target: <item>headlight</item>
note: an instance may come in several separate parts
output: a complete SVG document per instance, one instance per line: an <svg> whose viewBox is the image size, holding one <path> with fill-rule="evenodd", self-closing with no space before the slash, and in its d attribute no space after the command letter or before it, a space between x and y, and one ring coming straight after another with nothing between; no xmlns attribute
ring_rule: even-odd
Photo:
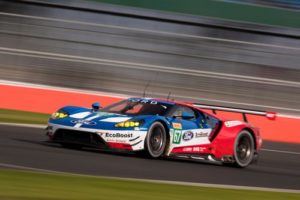
<svg viewBox="0 0 300 200"><path fill-rule="evenodd" d="M120 127L124 128L133 127L137 127L141 126L144 122L143 120L129 120L124 122L120 122L116 124L115 123L115 127Z"/></svg>
<svg viewBox="0 0 300 200"><path fill-rule="evenodd" d="M63 111L58 111L54 113L53 113L51 117L53 119L60 119L64 118L68 116L68 113L67 113Z"/></svg>

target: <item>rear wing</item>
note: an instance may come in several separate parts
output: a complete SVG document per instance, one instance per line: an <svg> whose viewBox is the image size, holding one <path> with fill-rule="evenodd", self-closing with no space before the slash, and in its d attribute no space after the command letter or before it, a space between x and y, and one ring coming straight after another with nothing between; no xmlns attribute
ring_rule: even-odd
<svg viewBox="0 0 300 200"><path fill-rule="evenodd" d="M228 107L209 105L203 104L193 103L193 106L204 109L213 110L211 111L215 114L217 114L217 111L221 111L237 113L241 113L245 122L248 122L247 118L247 114L255 115L264 116L269 119L271 120L275 120L277 115L277 113L275 112L270 112L253 110L238 108Z"/></svg>

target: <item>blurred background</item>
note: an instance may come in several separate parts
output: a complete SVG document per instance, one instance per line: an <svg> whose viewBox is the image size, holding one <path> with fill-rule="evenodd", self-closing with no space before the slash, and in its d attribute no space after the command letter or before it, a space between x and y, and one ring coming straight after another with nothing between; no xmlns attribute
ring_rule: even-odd
<svg viewBox="0 0 300 200"><path fill-rule="evenodd" d="M255 1L226 0L222 1L206 0L153 0L149 1L131 0L101 0L95 1L72 0L0 0L0 79L5 80L25 82L117 93L141 97L146 87L146 96L166 98L170 92L172 99L262 110L269 110L292 114L300 114L300 11L300 1L293 0Z"/></svg>
<svg viewBox="0 0 300 200"><path fill-rule="evenodd" d="M236 199L241 196L245 199L299 199L300 178L300 139L299 135L300 95L300 0L106 0L0 0L0 159L0 199L91 199L104 198L125 200L134 198L177 199L199 199L199 191L203 199ZM104 106L125 96L143 96L144 92L147 97L158 97L198 103L279 112L275 120L269 120L265 117L248 115L249 122L259 128L264 141L258 165L253 165L248 169L243 170L216 165L180 160L145 159L140 156L95 151L88 149L78 150L58 147L45 141L45 125L50 113L65 105L90 106L92 102L99 101ZM70 178L65 174L61 176L57 172L132 178L154 179L173 181L189 181L185 188L176 184L174 186L141 182L115 181L111 179L77 177L72 174ZM191 183L227 184L219 189L191 187ZM223 189L234 185L247 187L252 186L261 191L232 190ZM219 115L229 119L242 120L242 115L217 111ZM10 170L15 169L46 172L41 174ZM283 192L295 192L298 194L282 193L277 189L290 189ZM276 193L262 192L268 188L277 188L268 190ZM3 122L23 123L21 124L3 124Z"/></svg>

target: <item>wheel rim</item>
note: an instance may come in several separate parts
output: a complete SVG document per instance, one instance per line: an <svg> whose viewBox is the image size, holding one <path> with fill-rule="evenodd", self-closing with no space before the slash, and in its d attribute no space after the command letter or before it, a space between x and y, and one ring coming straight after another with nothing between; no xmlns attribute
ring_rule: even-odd
<svg viewBox="0 0 300 200"><path fill-rule="evenodd" d="M242 136L239 140L237 146L237 157L240 163L244 164L248 163L252 156L252 144L250 138L247 136Z"/></svg>
<svg viewBox="0 0 300 200"><path fill-rule="evenodd" d="M162 151L163 145L163 130L159 127L155 127L153 130L153 131L150 137L150 147L153 153L155 154L160 153L161 149Z"/></svg>

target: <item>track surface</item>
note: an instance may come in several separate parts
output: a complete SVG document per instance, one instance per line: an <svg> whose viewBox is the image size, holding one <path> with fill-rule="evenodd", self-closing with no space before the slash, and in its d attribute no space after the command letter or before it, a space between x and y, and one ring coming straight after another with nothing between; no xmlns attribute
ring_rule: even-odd
<svg viewBox="0 0 300 200"><path fill-rule="evenodd" d="M143 158L132 154L101 152L93 150L75 150L62 148L59 145L47 143L44 129L19 127L0 125L0 163L52 170L75 173L94 175L150 179L180 181L220 184L276 188L287 189L295 189L300 190L300 150L299 145L295 145L279 143L273 143L265 142L264 149L274 149L284 151L298 152L298 154L273 152L263 150L258 165L253 165L246 169L238 169L196 161L191 161L168 159L160 159L156 160Z"/></svg>

